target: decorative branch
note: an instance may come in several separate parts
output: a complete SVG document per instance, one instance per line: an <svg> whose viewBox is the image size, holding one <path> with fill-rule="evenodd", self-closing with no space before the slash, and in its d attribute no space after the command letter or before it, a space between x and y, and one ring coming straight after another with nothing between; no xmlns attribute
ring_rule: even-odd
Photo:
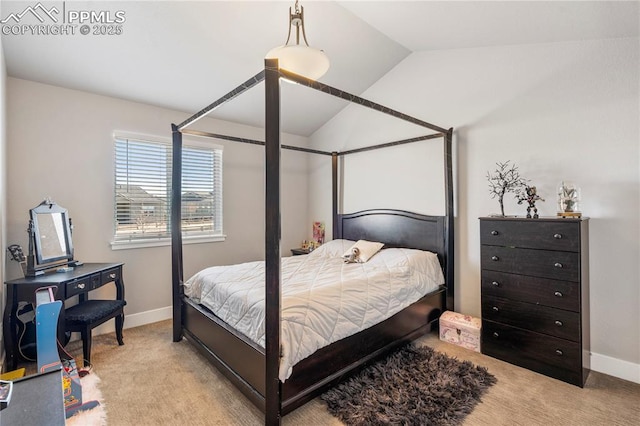
<svg viewBox="0 0 640 426"><path fill-rule="evenodd" d="M504 197L507 192L514 192L516 195L516 199L519 191L522 187L526 187L527 181L520 176L518 168L515 164L512 165L508 159L506 162L496 163L497 167L493 174L487 171L487 178L489 182L489 192L492 198L497 198L500 205L501 215L505 217L504 210Z"/></svg>

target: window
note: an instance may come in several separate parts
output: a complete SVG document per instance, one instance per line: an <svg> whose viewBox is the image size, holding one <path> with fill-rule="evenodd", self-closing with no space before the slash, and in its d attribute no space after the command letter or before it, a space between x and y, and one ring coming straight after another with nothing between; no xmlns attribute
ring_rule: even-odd
<svg viewBox="0 0 640 426"><path fill-rule="evenodd" d="M164 141L149 137L115 135L114 182L115 193L114 208L114 233L113 248L129 248L133 246L148 246L169 244L171 233L170 211L172 148L168 140ZM182 229L184 243L194 242L224 240L222 222L222 146L198 145L186 142L183 147L182 206Z"/></svg>

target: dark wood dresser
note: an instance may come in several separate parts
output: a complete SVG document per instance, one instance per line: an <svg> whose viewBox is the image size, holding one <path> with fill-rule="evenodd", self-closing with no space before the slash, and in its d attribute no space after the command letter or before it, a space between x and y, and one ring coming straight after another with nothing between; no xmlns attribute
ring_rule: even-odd
<svg viewBox="0 0 640 426"><path fill-rule="evenodd" d="M480 219L481 259L482 353L578 386L583 387L590 370L589 288L588 273L588 219L546 218L533 219L517 218L488 217Z"/></svg>

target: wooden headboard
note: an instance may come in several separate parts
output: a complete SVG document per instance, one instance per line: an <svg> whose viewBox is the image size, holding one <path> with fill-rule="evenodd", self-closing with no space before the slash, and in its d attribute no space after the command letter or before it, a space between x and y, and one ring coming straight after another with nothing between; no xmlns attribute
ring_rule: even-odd
<svg viewBox="0 0 640 426"><path fill-rule="evenodd" d="M442 216L428 216L400 210L384 209L367 210L349 214L338 215L337 231L338 235L333 237L354 240L362 239L372 241L382 242L389 247L398 247L425 250L437 253L441 264L445 268L447 257L445 234L446 218Z"/></svg>

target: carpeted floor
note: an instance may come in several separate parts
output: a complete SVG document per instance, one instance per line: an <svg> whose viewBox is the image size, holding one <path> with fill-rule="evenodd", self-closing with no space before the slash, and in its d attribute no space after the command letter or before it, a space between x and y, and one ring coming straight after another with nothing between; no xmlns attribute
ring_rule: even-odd
<svg viewBox="0 0 640 426"><path fill-rule="evenodd" d="M107 410L108 424L112 426L145 425L263 425L262 414L251 404L186 341L173 344L170 320L124 331L125 346L118 346L113 333L93 337L92 357L95 372L101 379L100 386ZM436 334L429 334L417 342L453 357L484 367L497 378L497 383L489 388L471 414L466 417L463 425L636 425L640 416L640 385L597 373L592 372L584 389L564 383L457 346L441 342ZM330 415L324 402L317 398L284 417L283 425L341 425L341 421ZM67 348L75 354L81 354L80 342L72 342Z"/></svg>

